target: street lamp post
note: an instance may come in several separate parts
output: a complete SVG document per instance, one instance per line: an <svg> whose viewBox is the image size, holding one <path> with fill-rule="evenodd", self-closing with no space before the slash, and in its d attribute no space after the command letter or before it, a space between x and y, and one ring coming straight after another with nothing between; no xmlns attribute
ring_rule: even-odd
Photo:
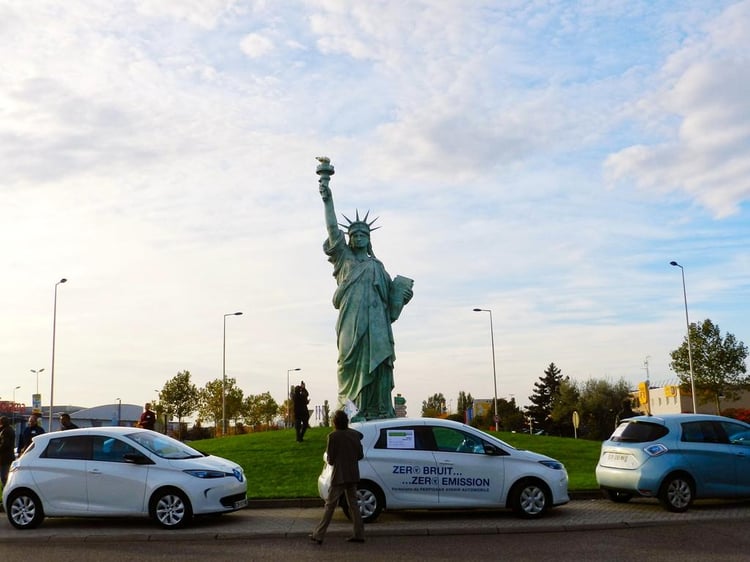
<svg viewBox="0 0 750 562"><path fill-rule="evenodd" d="M290 372L295 371L299 371L302 369L300 368L287 369L287 374L286 397L287 410L286 423L287 429L291 424L291 418L289 408L290 410L292 394L291 392L290 377Z"/></svg>
<svg viewBox="0 0 750 562"><path fill-rule="evenodd" d="M225 369L226 361L226 318L229 316L238 316L244 314L241 312L235 312L233 313L228 313L223 315L223 346L222 369L222 436L225 436L227 431L226 408L226 367Z"/></svg>
<svg viewBox="0 0 750 562"><path fill-rule="evenodd" d="M13 392L13 397L12 402L13 400L12 409L12 425L15 429L15 417L16 407L15 394L16 390L20 389L22 387L19 385L14 387Z"/></svg>
<svg viewBox="0 0 750 562"><path fill-rule="evenodd" d="M493 372L494 394L494 415L495 431L498 431L498 427L499 419L497 407L497 389L496 366L495 356L494 335L494 331L492 317L492 311L488 309L474 308L473 311L478 312L488 312L490 319L491 336L492 356Z"/></svg>
<svg viewBox="0 0 750 562"><path fill-rule="evenodd" d="M36 394L39 394L39 373L43 372L46 369L42 368L37 370L31 369L30 372L34 373L36 376Z"/></svg>
<svg viewBox="0 0 750 562"><path fill-rule="evenodd" d="M688 306L686 292L685 278L683 266L675 261L671 261L669 265L681 268L683 291L684 300L687 333L688 354L689 364L689 369L691 389L692 399L693 413L697 413L696 402L696 397L694 381L691 346L690 331L690 325L688 313Z"/></svg>
<svg viewBox="0 0 750 562"><path fill-rule="evenodd" d="M57 294L57 290L59 285L67 282L67 278L63 278L55 284L53 314L53 326L52 349L51 368L50 375L51 379L50 386L49 427L50 432L52 430L54 395L54 380L55 358L56 323Z"/></svg>
<svg viewBox="0 0 750 562"><path fill-rule="evenodd" d="M121 424L121 398L117 398L116 400L118 401L117 420L117 426L120 426Z"/></svg>

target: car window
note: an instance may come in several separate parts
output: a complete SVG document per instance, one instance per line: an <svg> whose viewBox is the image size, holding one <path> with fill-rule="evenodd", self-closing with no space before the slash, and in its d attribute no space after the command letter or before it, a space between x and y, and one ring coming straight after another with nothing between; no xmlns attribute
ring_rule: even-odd
<svg viewBox="0 0 750 562"><path fill-rule="evenodd" d="M728 441L725 433L721 425L712 421L696 421L692 422L681 423L682 431L681 441L686 442L717 443L727 443Z"/></svg>
<svg viewBox="0 0 750 562"><path fill-rule="evenodd" d="M135 448L121 440L112 437L102 436L95 436L92 440L92 458L96 461L121 462L126 462L124 456L127 454L139 454Z"/></svg>
<svg viewBox="0 0 750 562"><path fill-rule="evenodd" d="M434 426L432 430L436 445L439 451L468 453L475 454L484 454L485 452L483 440L468 433L451 428Z"/></svg>
<svg viewBox="0 0 750 562"><path fill-rule="evenodd" d="M736 423L721 421L720 423L727 436L729 443L747 446L750 446L750 429L743 425Z"/></svg>
<svg viewBox="0 0 750 562"><path fill-rule="evenodd" d="M669 431L664 425L643 421L625 421L618 426L610 438L611 441L620 442L625 442L644 443L654 441L659 439L666 435Z"/></svg>
<svg viewBox="0 0 750 562"><path fill-rule="evenodd" d="M170 437L150 431L140 431L124 436L137 443L145 448L149 451L163 458L179 460L179 459L200 458L206 455Z"/></svg>
<svg viewBox="0 0 750 562"><path fill-rule="evenodd" d="M87 460L91 458L91 438L87 436L73 436L69 437L63 437L50 439L46 448L41 456L45 458Z"/></svg>
<svg viewBox="0 0 750 562"><path fill-rule="evenodd" d="M424 426L404 426L402 427L391 427L381 429L378 440L373 448L382 449L425 450L431 451L436 449L433 435L429 428Z"/></svg>

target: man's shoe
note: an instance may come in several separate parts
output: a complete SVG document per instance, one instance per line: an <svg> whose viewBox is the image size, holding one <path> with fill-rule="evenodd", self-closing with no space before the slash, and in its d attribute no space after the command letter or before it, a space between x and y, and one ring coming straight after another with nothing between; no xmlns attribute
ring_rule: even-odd
<svg viewBox="0 0 750 562"><path fill-rule="evenodd" d="M311 533L309 536L309 540L317 544L318 545L322 545L323 540L315 538Z"/></svg>
<svg viewBox="0 0 750 562"><path fill-rule="evenodd" d="M365 541L365 539L364 538L352 537L348 537L346 540L346 542L360 543L364 543Z"/></svg>

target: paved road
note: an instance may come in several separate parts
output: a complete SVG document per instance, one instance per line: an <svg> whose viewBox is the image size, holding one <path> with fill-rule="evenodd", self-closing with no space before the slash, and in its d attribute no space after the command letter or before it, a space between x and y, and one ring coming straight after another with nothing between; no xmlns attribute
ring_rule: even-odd
<svg viewBox="0 0 750 562"><path fill-rule="evenodd" d="M686 514L667 513L655 500L637 499L627 504L618 504L601 499L576 500L550 511L545 518L534 521L518 519L509 511L419 511L383 513L377 522L366 525L367 537L478 535L520 533L547 533L602 529L626 529L662 525L677 525L689 522L714 523L724 521L750 520L750 501L697 501ZM188 529L170 531L162 530L149 520L133 519L129 520L49 518L37 529L24 531L15 530L3 515L0 524L0 543L25 542L32 545L47 542L75 541L100 542L114 538L118 541L145 541L204 540L270 538L277 539L306 537L322 514L321 507L255 507L217 517L199 519ZM350 533L351 525L339 509L329 530L328 539L338 541Z"/></svg>
<svg viewBox="0 0 750 562"><path fill-rule="evenodd" d="M343 561L382 562L406 562L474 560L525 562L553 561L558 562L701 562L718 559L724 562L746 562L750 551L750 539L747 535L747 520L712 522L695 521L681 524L572 532L521 533L426 536L370 536L364 544L346 543L339 537L330 537L321 547L311 543L304 537L266 538L241 538L229 540L169 540L166 536L158 540L142 541L135 540L49 541L31 544L20 542L0 543L3 560L21 561L32 558L34 562L102 562L165 561L174 562L199 561L222 562L276 562L286 560L297 562Z"/></svg>

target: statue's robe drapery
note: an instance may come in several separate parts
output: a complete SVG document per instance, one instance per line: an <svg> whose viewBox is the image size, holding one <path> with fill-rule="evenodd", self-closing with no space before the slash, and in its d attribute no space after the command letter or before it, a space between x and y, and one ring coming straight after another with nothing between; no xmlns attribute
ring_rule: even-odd
<svg viewBox="0 0 750 562"><path fill-rule="evenodd" d="M324 250L334 267L333 273L338 285L333 297L333 305L339 312L336 326L338 349L338 395L339 407L343 407L348 398L360 409L354 420L396 417L391 400L391 392L393 388L393 365L395 357L389 300L391 280L382 263L372 256L357 257L346 243L343 232L339 230L335 242L325 241Z"/></svg>

